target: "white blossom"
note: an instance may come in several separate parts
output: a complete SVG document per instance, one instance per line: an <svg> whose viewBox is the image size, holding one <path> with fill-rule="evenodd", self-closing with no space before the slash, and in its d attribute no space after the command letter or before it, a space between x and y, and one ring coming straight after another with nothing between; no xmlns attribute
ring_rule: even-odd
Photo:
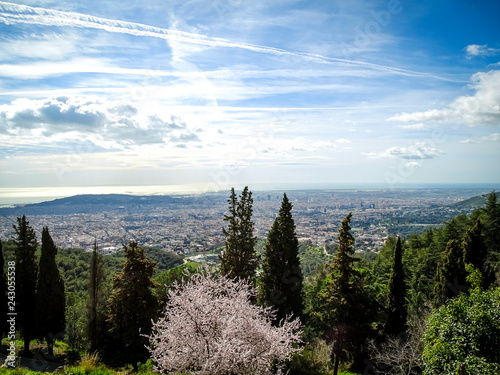
<svg viewBox="0 0 500 375"><path fill-rule="evenodd" d="M153 324L149 350L156 365L155 369L163 373L232 374L271 374L272 367L289 359L295 352L300 351L301 335L301 322L288 316L278 327L271 325L274 313L271 309L253 305L251 299L257 294L247 281L233 280L223 276L213 274L208 271L193 274L190 280L174 286L169 293L169 299L162 317Z"/></svg>

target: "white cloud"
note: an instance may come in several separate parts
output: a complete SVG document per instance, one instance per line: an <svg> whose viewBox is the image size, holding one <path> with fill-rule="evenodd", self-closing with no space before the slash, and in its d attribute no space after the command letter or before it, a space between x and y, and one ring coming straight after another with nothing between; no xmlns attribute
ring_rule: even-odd
<svg viewBox="0 0 500 375"><path fill-rule="evenodd" d="M189 129L185 123L175 116L155 113L126 102L104 102L95 97L69 97L55 97L39 100L20 99L8 104L0 106L0 133L12 137L35 137L41 142L52 140L60 141L61 137L66 141L70 140L77 141L91 137L94 143L105 148L121 149L134 146L157 144L183 144L200 141L197 131Z"/></svg>
<svg viewBox="0 0 500 375"><path fill-rule="evenodd" d="M443 154L444 152L423 142L417 142L411 146L405 147L391 147L380 153L362 153L370 158L396 158L408 160L417 160L432 159L437 158Z"/></svg>
<svg viewBox="0 0 500 375"><path fill-rule="evenodd" d="M470 96L461 96L454 100L447 108L430 110L422 112L407 113L403 113L390 117L388 121L411 122L442 121L463 123L473 127L482 124L500 125L500 70L493 70L488 72L480 72L473 75L471 79L473 83L470 85L475 91L474 95Z"/></svg>
<svg viewBox="0 0 500 375"><path fill-rule="evenodd" d="M485 136L471 139L467 139L460 141L460 143L467 144L475 144L489 142L500 142L500 133L492 133L492 134Z"/></svg>
<svg viewBox="0 0 500 375"><path fill-rule="evenodd" d="M417 124L399 125L398 128L409 130L428 130L429 128L428 126L422 123L417 123Z"/></svg>
<svg viewBox="0 0 500 375"><path fill-rule="evenodd" d="M496 48L489 47L485 44L486 45L482 45L472 44L473 45L468 45L465 49L467 54L467 58L471 58L479 56L492 56L500 53L500 49Z"/></svg>
<svg viewBox="0 0 500 375"><path fill-rule="evenodd" d="M335 139L335 143L343 144L347 144L351 143L351 141L347 139L341 138L336 140Z"/></svg>

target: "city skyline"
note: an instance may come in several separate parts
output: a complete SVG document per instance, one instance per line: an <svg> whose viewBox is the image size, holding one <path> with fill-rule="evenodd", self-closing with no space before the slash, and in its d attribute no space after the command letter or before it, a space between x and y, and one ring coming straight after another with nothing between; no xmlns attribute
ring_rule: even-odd
<svg viewBox="0 0 500 375"><path fill-rule="evenodd" d="M13 191L48 190L94 187L131 186L170 186L166 193L177 190L204 192L246 186L302 186L375 185L389 188L422 184L499 184L500 100L500 26L497 21L500 4L492 1L477 3L442 1L338 1L318 2L282 1L278 3L230 1L149 2L121 1L64 2L48 0L0 2L0 199Z"/></svg>

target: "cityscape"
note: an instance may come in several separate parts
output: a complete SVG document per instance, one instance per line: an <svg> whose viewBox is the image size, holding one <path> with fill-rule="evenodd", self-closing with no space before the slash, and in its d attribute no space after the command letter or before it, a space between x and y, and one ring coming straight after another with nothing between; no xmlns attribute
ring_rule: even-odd
<svg viewBox="0 0 500 375"><path fill-rule="evenodd" d="M47 225L57 246L61 248L79 248L90 252L96 240L101 252L108 254L118 251L131 240L137 241L140 245L184 255L194 255L214 250L224 245L223 229L229 191L196 195L151 196L111 195L82 195L29 205L21 205L0 209L0 239L4 241L13 238L16 218L25 215L38 234ZM293 205L292 212L299 241L326 249L337 242L339 224L349 212L353 212L352 225L356 250L377 252L384 244L389 235L407 237L413 233L420 233L429 227L439 225L462 213L467 214L482 206L491 190L475 188L442 188L438 189L358 190L293 190L286 193ZM283 195L283 191L255 191L253 195L253 219L257 238L264 239L278 213Z"/></svg>

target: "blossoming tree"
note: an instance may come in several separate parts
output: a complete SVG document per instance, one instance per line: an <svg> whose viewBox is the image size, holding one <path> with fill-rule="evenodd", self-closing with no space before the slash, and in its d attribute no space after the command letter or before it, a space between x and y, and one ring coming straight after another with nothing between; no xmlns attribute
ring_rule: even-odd
<svg viewBox="0 0 500 375"><path fill-rule="evenodd" d="M290 358L295 352L300 351L301 335L301 324L299 320L286 317L277 328L271 324L275 314L271 309L254 305L250 302L257 292L246 280L233 280L225 276L216 275L208 271L195 273L188 281L174 286L169 293L169 301L165 307L164 314L153 326L149 348L157 370L163 373L174 372L204 374L271 374L272 368Z"/></svg>

